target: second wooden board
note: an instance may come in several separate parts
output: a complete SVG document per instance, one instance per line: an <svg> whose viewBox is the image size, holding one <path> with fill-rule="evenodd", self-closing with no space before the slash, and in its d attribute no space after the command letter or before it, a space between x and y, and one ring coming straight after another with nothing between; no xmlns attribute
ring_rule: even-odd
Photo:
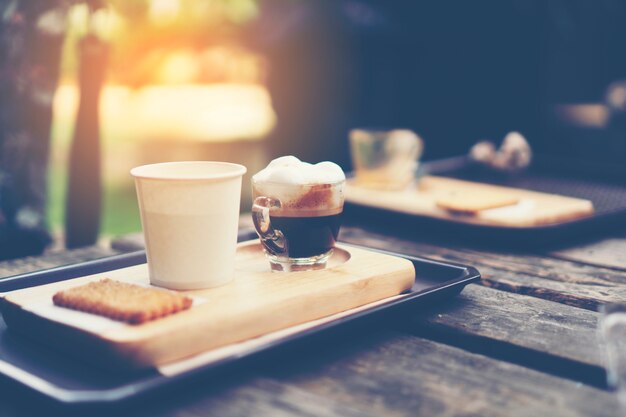
<svg viewBox="0 0 626 417"><path fill-rule="evenodd" d="M594 212L592 201L557 195L441 177L429 176L421 179L419 186L400 191L394 190L383 190L364 187L353 179L348 181L346 188L346 201L359 205L468 224L517 228L526 228L556 224L591 216Z"/></svg>

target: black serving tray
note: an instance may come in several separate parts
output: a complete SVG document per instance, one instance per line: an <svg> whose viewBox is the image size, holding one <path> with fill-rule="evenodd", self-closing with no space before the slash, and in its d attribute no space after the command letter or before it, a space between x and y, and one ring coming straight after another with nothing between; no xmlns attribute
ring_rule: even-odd
<svg viewBox="0 0 626 417"><path fill-rule="evenodd" d="M104 405L117 403L166 389L212 371L216 371L250 358L291 345L297 348L297 343L320 335L332 335L334 330L345 331L348 326L365 323L367 319L380 319L389 314L398 314L413 308L426 305L434 300L456 295L468 284L480 280L480 275L476 268L376 250L375 251L405 258L413 262L416 272L416 281L411 290L389 301L278 339L211 363L200 366L175 376L165 376L152 369L123 373L110 373L100 368L92 367L71 357L32 342L10 332L0 317L0 375L33 391L57 402L72 405ZM69 279L84 275L136 265L145 262L145 253L141 251L12 277L0 282L0 291L7 291Z"/></svg>

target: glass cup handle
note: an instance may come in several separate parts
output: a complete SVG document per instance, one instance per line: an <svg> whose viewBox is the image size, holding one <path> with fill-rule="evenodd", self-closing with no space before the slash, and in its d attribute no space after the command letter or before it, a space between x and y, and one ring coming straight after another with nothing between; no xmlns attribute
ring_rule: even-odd
<svg viewBox="0 0 626 417"><path fill-rule="evenodd" d="M271 251L273 255L282 255L287 253L286 241L284 235L280 230L274 229L271 223L270 214L270 209L279 209L281 206L280 200L273 198L260 196L255 198L252 207L252 216L254 225L257 233L264 244Z"/></svg>

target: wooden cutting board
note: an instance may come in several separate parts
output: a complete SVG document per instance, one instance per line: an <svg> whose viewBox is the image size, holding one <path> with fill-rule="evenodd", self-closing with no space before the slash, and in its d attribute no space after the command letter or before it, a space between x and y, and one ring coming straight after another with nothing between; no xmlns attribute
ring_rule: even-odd
<svg viewBox="0 0 626 417"><path fill-rule="evenodd" d="M233 283L217 288L184 292L195 299L191 309L140 325L130 325L90 314L57 307L52 304L52 296L57 291L107 277L112 279L146 285L149 283L147 264L145 264L8 293L0 303L5 321L11 330L37 341L107 367L150 367L173 362L215 348L242 341L347 310L402 293L413 285L415 277L414 267L408 260L353 247L338 247L329 261L328 267L322 270L285 273L272 272L257 241L239 244L236 261L236 277Z"/></svg>
<svg viewBox="0 0 626 417"><path fill-rule="evenodd" d="M418 185L401 191L373 189L363 186L355 179L348 180L345 192L346 201L361 205L420 216L424 216L464 223L491 226L525 228L549 225L574 220L592 215L594 211L592 201L558 195L441 177L428 176L421 179ZM479 207L479 209L471 213L457 212L440 207L451 201L456 202L468 201L468 206ZM481 201L495 203L493 208L480 209Z"/></svg>

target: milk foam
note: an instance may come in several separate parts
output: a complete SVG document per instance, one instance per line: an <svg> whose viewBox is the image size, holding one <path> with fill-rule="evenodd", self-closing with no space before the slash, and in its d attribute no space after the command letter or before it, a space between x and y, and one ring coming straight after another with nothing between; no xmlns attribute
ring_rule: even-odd
<svg viewBox="0 0 626 417"><path fill-rule="evenodd" d="M301 161L294 156L283 156L270 162L266 168L254 175L254 182L269 182L294 185L323 184L336 183L345 180L345 175L342 170L337 164L327 161L321 162L315 165Z"/></svg>
<svg viewBox="0 0 626 417"><path fill-rule="evenodd" d="M343 203L343 183L345 175L342 169L336 164L328 161L312 164L304 162L293 156L283 156L270 162L267 167L253 176L254 189L255 197L262 196L275 198L281 201L281 215L302 216L335 214L342 211Z"/></svg>

